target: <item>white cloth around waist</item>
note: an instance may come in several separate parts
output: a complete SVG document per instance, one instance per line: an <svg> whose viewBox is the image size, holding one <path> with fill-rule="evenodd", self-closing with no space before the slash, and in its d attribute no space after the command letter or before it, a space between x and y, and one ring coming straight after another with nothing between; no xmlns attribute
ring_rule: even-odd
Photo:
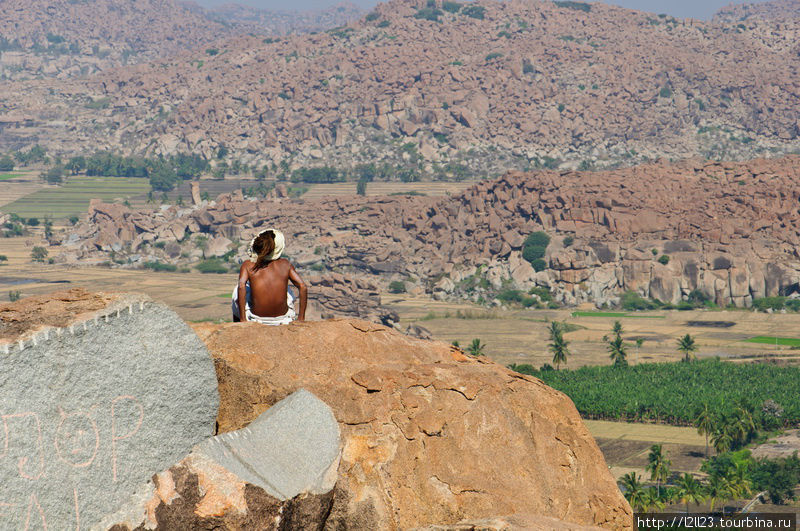
<svg viewBox="0 0 800 531"><path fill-rule="evenodd" d="M254 314L251 310L252 295L249 282L246 287L246 300L245 311L248 321L252 321L267 325L282 325L291 323L296 317L296 313L294 307L294 297L287 287L287 302L288 310L284 315L272 317L265 317ZM234 287L232 294L232 311L235 318L241 319L238 302L238 285Z"/></svg>

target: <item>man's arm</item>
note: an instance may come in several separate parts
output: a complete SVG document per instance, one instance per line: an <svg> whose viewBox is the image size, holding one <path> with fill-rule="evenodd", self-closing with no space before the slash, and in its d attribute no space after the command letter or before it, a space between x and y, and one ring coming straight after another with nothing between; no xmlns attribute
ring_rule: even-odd
<svg viewBox="0 0 800 531"><path fill-rule="evenodd" d="M299 289L300 307L297 321L304 321L305 317L307 302L307 287L291 263L290 265L289 278L293 284Z"/></svg>
<svg viewBox="0 0 800 531"><path fill-rule="evenodd" d="M245 262L241 265L238 284L238 302L240 321L243 322L247 322L246 307L246 288L249 278L249 271Z"/></svg>

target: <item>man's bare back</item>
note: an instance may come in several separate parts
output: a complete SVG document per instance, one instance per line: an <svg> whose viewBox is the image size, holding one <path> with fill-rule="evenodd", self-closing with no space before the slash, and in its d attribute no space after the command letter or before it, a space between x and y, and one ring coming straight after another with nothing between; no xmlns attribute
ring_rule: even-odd
<svg viewBox="0 0 800 531"><path fill-rule="evenodd" d="M286 294L289 280L298 288L300 297L300 307L297 321L304 321L307 302L307 289L304 283L292 265L288 260L282 258L270 262L260 268L256 268L256 264L250 260L246 260L241 266L240 271L238 289L238 296L239 314L243 322L248 320L245 312L246 296L246 287L249 281L251 294L250 309L253 314L263 317L276 317L286 314L288 310Z"/></svg>

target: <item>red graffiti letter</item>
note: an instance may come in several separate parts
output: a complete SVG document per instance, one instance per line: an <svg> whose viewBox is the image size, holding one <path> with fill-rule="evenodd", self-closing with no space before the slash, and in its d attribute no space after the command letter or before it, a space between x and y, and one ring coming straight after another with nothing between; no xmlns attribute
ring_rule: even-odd
<svg viewBox="0 0 800 531"><path fill-rule="evenodd" d="M119 396L112 401L111 415L112 427L112 437L111 441L112 447L112 470L113 480L117 482L117 460L116 445L117 441L129 438L139 431L143 420L143 408L134 396ZM118 401L124 401L122 400L132 401L139 410L139 417L134 428L124 435L117 435L116 416L115 408Z"/></svg>

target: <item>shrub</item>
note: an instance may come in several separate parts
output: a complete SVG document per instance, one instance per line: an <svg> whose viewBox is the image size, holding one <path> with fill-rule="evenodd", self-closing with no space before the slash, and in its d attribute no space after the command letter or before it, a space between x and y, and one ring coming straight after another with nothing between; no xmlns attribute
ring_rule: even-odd
<svg viewBox="0 0 800 531"><path fill-rule="evenodd" d="M522 64L522 69L524 74L533 73L535 72L535 68L529 60L525 59Z"/></svg>
<svg viewBox="0 0 800 531"><path fill-rule="evenodd" d="M568 237L564 238L563 243L564 247L570 247L574 242L574 237L570 236L566 236Z"/></svg>
<svg viewBox="0 0 800 531"><path fill-rule="evenodd" d="M672 94L672 92L670 88L666 86L664 88L663 86L659 92L659 96L662 98L670 98Z"/></svg>
<svg viewBox="0 0 800 531"><path fill-rule="evenodd" d="M64 172L64 168L61 166L55 166L48 169L45 175L45 179L48 183L53 184L61 183L63 180Z"/></svg>
<svg viewBox="0 0 800 531"><path fill-rule="evenodd" d="M9 291L8 293L8 297L10 302L14 302L18 301L21 297L21 293L18 289L13 291Z"/></svg>
<svg viewBox="0 0 800 531"><path fill-rule="evenodd" d="M366 195L367 184L368 182L366 179L362 178L358 180L356 187L356 191L357 195L364 196Z"/></svg>
<svg viewBox="0 0 800 531"><path fill-rule="evenodd" d="M530 263L536 271L541 271L545 269L547 265L543 258L550 241L550 237L544 232L539 231L530 234L523 243L522 257Z"/></svg>
<svg viewBox="0 0 800 531"><path fill-rule="evenodd" d="M388 287L390 293L398 294L401 293L406 293L406 284L402 281L392 281Z"/></svg>
<svg viewBox="0 0 800 531"><path fill-rule="evenodd" d="M47 249L39 246L34 246L31 252L31 257L32 261L37 262L45 262L49 253Z"/></svg>
<svg viewBox="0 0 800 531"><path fill-rule="evenodd" d="M212 259L201 262L196 266L195 265L196 270L202 273L207 274L213 273L217 274L221 274L228 273L228 268L221 261Z"/></svg>
<svg viewBox="0 0 800 531"><path fill-rule="evenodd" d="M485 16L485 7L473 4L465 6L461 9L461 13L469 17L481 20L483 20Z"/></svg>
<svg viewBox="0 0 800 531"><path fill-rule="evenodd" d="M459 12L462 8L462 4L457 2L449 1L445 0L442 4L442 8L443 10L454 14Z"/></svg>
<svg viewBox="0 0 800 531"><path fill-rule="evenodd" d="M369 13L365 16L365 20L369 22L374 21L380 18L380 14L374 11Z"/></svg>
<svg viewBox="0 0 800 531"><path fill-rule="evenodd" d="M591 12L591 5L587 3L582 2L570 1L554 1L555 5L562 8L567 8L585 12Z"/></svg>
<svg viewBox="0 0 800 531"><path fill-rule="evenodd" d="M159 272L173 272L177 271L177 266L171 264L154 261L143 263L144 268Z"/></svg>
<svg viewBox="0 0 800 531"><path fill-rule="evenodd" d="M0 262L4 262L8 261L8 259L6 255L0 255Z"/></svg>
<svg viewBox="0 0 800 531"><path fill-rule="evenodd" d="M24 222L29 226L34 227L39 225L40 223L39 219L34 217L31 218L27 219L28 220Z"/></svg>
<svg viewBox="0 0 800 531"><path fill-rule="evenodd" d="M529 294L537 296L542 302L552 302L552 294L547 288L543 287L534 287L529 290Z"/></svg>
<svg viewBox="0 0 800 531"><path fill-rule="evenodd" d="M429 7L419 9L415 14L413 18L439 22L439 17L444 13L437 8Z"/></svg>
<svg viewBox="0 0 800 531"><path fill-rule="evenodd" d="M621 305L623 309L630 310L647 310L656 309L661 305L655 301L645 299L634 291L626 291L621 298Z"/></svg>
<svg viewBox="0 0 800 531"><path fill-rule="evenodd" d="M658 262L664 265L666 265L668 264L670 259L668 255L662 255L658 258Z"/></svg>
<svg viewBox="0 0 800 531"><path fill-rule="evenodd" d="M6 155L0 158L0 171L12 171L14 168L14 160L10 156Z"/></svg>
<svg viewBox="0 0 800 531"><path fill-rule="evenodd" d="M380 28L385 28L390 26L390 24L391 24L389 20L383 20L377 24L377 27Z"/></svg>
<svg viewBox="0 0 800 531"><path fill-rule="evenodd" d="M753 308L754 308L760 311L765 311L769 309L776 311L783 309L785 306L786 301L786 297L778 296L769 297L754 299L753 302Z"/></svg>
<svg viewBox="0 0 800 531"><path fill-rule="evenodd" d="M215 48L210 48L205 50L206 54L210 56L214 56L219 54L219 49Z"/></svg>
<svg viewBox="0 0 800 531"><path fill-rule="evenodd" d="M503 54L499 52L493 52L489 54L485 57L485 61L488 62L494 59L499 58L503 56Z"/></svg>

